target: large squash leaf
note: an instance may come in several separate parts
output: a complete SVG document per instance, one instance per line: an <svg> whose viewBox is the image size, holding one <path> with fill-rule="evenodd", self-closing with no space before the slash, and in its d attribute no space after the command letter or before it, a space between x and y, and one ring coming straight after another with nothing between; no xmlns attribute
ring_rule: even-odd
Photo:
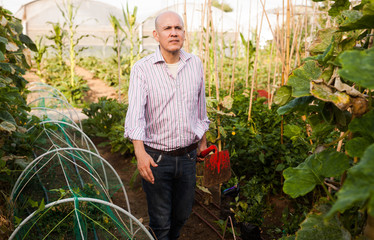
<svg viewBox="0 0 374 240"><path fill-rule="evenodd" d="M310 82L313 80L317 80L320 76L322 72L315 61L306 61L305 63L293 71L288 80L287 86L288 85L292 87L292 95L295 97L309 96L310 94Z"/></svg>
<svg viewBox="0 0 374 240"><path fill-rule="evenodd" d="M305 195L314 189L316 185L323 184L324 178L338 176L350 167L348 157L343 153L338 152L334 151L323 151L323 152L309 156L305 161L295 168L287 168L283 173L285 180L283 188L283 191L289 195L294 198Z"/></svg>
<svg viewBox="0 0 374 240"><path fill-rule="evenodd" d="M371 110L371 111L367 113L360 118L355 118L349 125L349 130L355 133L359 133L363 136L369 136L374 139L374 110Z"/></svg>
<svg viewBox="0 0 374 240"><path fill-rule="evenodd" d="M356 83L363 87L368 88L372 90L374 89L374 80L373 82L374 76L374 48L366 51L360 51L356 50L348 51L343 52L340 56L339 59L342 65L342 69L339 70L340 76L346 79Z"/></svg>
<svg viewBox="0 0 374 240"><path fill-rule="evenodd" d="M343 227L339 220L336 216L328 222L324 221L323 214L328 211L330 207L326 205L320 205L317 211L314 211L308 214L306 219L300 224L301 228L296 234L296 240L310 240L314 239L323 240L330 240L334 239L345 240L351 240L351 235L348 230Z"/></svg>
<svg viewBox="0 0 374 240"><path fill-rule="evenodd" d="M281 86L277 91L275 96L274 97L274 103L281 106L287 103L292 97L292 87L285 85L283 86Z"/></svg>
<svg viewBox="0 0 374 240"><path fill-rule="evenodd" d="M329 48L330 45L332 41L332 39L335 39L335 41L340 42L343 33L337 32L338 28L325 28L327 29L322 29L318 31L316 36L308 50L312 56L317 54L321 54L325 52L327 48Z"/></svg>
<svg viewBox="0 0 374 240"><path fill-rule="evenodd" d="M369 137L356 137L347 142L346 146L346 150L348 154L352 157L362 157L367 147L374 143L373 141L374 140Z"/></svg>
<svg viewBox="0 0 374 240"><path fill-rule="evenodd" d="M347 94L343 92L335 91L329 86L323 82L317 83L319 82L311 82L311 94L315 97L324 101L331 102L337 107L341 110L346 110L350 105L350 96Z"/></svg>
<svg viewBox="0 0 374 240"><path fill-rule="evenodd" d="M359 163L355 166L348 170L347 177L344 184L340 190L337 194L337 200L332 207L332 208L327 215L327 217L331 217L337 212L343 212L357 204L367 203L368 214L374 215L374 151L374 143L365 150L364 154Z"/></svg>
<svg viewBox="0 0 374 240"><path fill-rule="evenodd" d="M338 27L342 31L347 31L361 29L370 29L374 28L374 2L373 0L369 0L369 1L362 2L361 5L362 11L358 11L357 9L353 10L345 11L342 12L341 17L343 20L342 24Z"/></svg>
<svg viewBox="0 0 374 240"><path fill-rule="evenodd" d="M278 108L277 112L279 115L283 115L291 112L302 111L300 112L307 111L309 105L315 98L311 96L307 96L305 97L295 98L285 105Z"/></svg>

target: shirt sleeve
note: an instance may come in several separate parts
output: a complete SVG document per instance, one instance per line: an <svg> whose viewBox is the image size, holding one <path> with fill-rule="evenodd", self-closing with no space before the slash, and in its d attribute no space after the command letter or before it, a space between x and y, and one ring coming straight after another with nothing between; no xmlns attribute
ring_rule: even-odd
<svg viewBox="0 0 374 240"><path fill-rule="evenodd" d="M146 137L145 132L146 123L145 118L145 108L147 96L147 92L144 75L139 65L135 64L131 72L130 77L130 84L128 94L128 99L129 103L125 121L124 132L124 137L133 140L138 140L145 141Z"/></svg>
<svg viewBox="0 0 374 240"><path fill-rule="evenodd" d="M201 83L199 95L198 104L198 118L200 123L201 131L204 133L209 130L209 128L210 120L208 119L206 105L205 88L205 84L203 70L202 64L200 61L201 71Z"/></svg>

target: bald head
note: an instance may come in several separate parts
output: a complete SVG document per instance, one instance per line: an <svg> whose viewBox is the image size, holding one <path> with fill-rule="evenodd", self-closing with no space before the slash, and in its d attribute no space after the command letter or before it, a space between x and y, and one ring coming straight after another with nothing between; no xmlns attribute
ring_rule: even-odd
<svg viewBox="0 0 374 240"><path fill-rule="evenodd" d="M157 32L159 29L160 24L163 20L164 19L173 15L178 17L181 25L182 25L183 28L184 26L184 24L182 19L180 15L173 11L165 11L167 12L163 12L156 17L155 20L155 28Z"/></svg>

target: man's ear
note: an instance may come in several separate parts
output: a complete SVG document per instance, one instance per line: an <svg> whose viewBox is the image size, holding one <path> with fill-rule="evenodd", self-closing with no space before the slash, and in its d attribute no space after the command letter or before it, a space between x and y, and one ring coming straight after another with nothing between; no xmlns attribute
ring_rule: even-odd
<svg viewBox="0 0 374 240"><path fill-rule="evenodd" d="M156 41L159 42L158 34L156 30L153 30L153 35Z"/></svg>

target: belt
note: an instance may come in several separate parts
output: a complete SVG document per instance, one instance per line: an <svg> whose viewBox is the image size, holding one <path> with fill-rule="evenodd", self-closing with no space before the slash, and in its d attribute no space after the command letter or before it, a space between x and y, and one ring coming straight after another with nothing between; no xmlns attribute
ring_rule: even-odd
<svg viewBox="0 0 374 240"><path fill-rule="evenodd" d="M166 155L173 156L181 156L186 154L196 149L198 145L198 143L194 143L186 147L180 148L170 151L164 151L150 147L146 145L144 145L145 147L145 149L147 149L161 153Z"/></svg>

